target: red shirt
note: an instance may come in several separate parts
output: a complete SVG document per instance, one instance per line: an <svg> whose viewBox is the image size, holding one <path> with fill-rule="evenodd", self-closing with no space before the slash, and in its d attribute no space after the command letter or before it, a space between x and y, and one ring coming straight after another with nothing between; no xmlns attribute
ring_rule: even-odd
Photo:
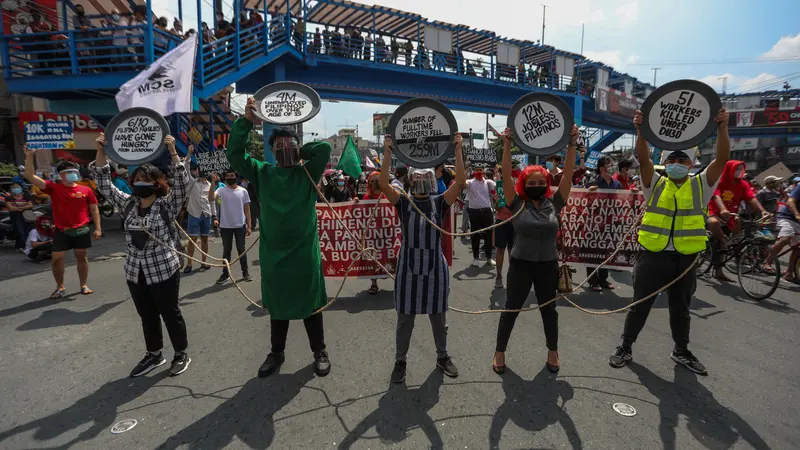
<svg viewBox="0 0 800 450"><path fill-rule="evenodd" d="M96 205L98 202L94 192L86 186L76 185L72 187L67 187L62 183L58 183L47 181L44 192L51 196L51 202L54 226L59 230L75 228L81 227L89 223L90 219L89 210L89 205Z"/></svg>
<svg viewBox="0 0 800 450"><path fill-rule="evenodd" d="M727 210L731 213L737 213L741 202L751 200L756 196L750 185L745 180L740 180L732 184L723 188L718 187L713 195L720 196ZM710 215L718 216L720 212L713 198L709 204L709 211Z"/></svg>
<svg viewBox="0 0 800 450"><path fill-rule="evenodd" d="M630 178L622 178L619 173L616 173L611 177L616 180L621 184L623 189L627 190L631 188L632 182L631 184Z"/></svg>

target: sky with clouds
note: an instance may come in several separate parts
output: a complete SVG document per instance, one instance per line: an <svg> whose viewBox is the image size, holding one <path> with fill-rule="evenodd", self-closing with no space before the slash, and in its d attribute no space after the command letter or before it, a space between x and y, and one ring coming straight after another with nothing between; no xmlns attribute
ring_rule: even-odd
<svg viewBox="0 0 800 450"><path fill-rule="evenodd" d="M793 87L800 87L800 0L668 0L540 0L535 2L519 0L380 0L379 2L361 1L367 4L378 4L420 14L424 17L494 31L503 36L534 41L542 37L542 3L548 4L546 15L545 44L576 53L581 53L581 28L585 26L583 53L589 58L601 61L620 71L652 83L654 67L659 67L657 85L674 79L692 78L702 80L720 92L725 77L728 93L779 89L787 79ZM329 135L334 134L341 125L359 125L362 137L370 135L372 113L391 112L396 106L355 103L325 103L318 117L306 124L306 131ZM485 115L455 112L461 129L485 130ZM173 2L155 0L156 10L169 7ZM499 116L490 121L497 128L501 128L505 120ZM184 8L184 19L192 16Z"/></svg>

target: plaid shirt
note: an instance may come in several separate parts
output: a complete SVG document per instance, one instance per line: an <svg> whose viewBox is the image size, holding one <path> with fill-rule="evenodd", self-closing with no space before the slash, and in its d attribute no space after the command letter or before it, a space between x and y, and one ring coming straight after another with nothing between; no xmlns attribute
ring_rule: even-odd
<svg viewBox="0 0 800 450"><path fill-rule="evenodd" d="M144 273L148 285L164 282L180 269L180 262L177 254L149 238L143 250L135 246L128 232L129 228L137 229L143 227L159 240L175 248L175 243L169 228L174 226L173 223L183 205L190 179L184 164L180 162L175 166L173 187L168 195L156 199L146 217L138 217L140 198L122 192L112 184L110 165L95 167L93 162L89 167L94 171L98 190L123 214L130 201L135 203L128 216L123 218L127 245L127 254L124 269L127 281L138 284L140 270ZM161 208L167 208L170 223L164 223L161 216Z"/></svg>

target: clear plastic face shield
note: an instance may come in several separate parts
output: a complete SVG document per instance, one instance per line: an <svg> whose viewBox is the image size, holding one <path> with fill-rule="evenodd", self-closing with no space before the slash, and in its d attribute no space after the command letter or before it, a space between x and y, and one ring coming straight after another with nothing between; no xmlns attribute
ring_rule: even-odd
<svg viewBox="0 0 800 450"><path fill-rule="evenodd" d="M275 139L272 149L274 155L278 166L281 167L291 167L300 165L299 146L293 137L283 136Z"/></svg>
<svg viewBox="0 0 800 450"><path fill-rule="evenodd" d="M436 182L435 171L432 169L411 169L409 171L410 189L412 194L416 196L425 196L429 195L433 192L435 192L436 186Z"/></svg>

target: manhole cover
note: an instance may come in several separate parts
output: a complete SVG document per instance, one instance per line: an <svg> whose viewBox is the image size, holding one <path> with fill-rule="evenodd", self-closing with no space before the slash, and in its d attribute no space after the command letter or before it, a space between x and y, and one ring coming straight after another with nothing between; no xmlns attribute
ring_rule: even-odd
<svg viewBox="0 0 800 450"><path fill-rule="evenodd" d="M621 415L630 417L636 415L636 411L634 407L628 404L620 403L613 404L613 408L617 413Z"/></svg>
<svg viewBox="0 0 800 450"><path fill-rule="evenodd" d="M111 431L112 434L120 434L130 430L136 426L138 422L134 419L127 419L119 422L112 426Z"/></svg>

